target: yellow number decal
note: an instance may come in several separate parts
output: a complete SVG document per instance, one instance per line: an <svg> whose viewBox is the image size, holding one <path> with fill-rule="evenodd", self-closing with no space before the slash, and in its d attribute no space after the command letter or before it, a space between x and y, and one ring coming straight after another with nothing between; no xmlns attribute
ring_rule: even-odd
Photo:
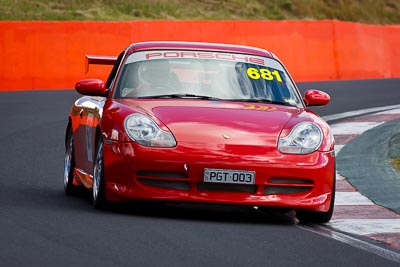
<svg viewBox="0 0 400 267"><path fill-rule="evenodd" d="M257 69L255 68L248 68L247 71L248 76L251 78L256 80L260 79L260 75Z"/></svg>
<svg viewBox="0 0 400 267"><path fill-rule="evenodd" d="M262 78L266 80L273 80L273 75L272 77L271 71L270 71L267 69L260 69L261 75Z"/></svg>
<svg viewBox="0 0 400 267"><path fill-rule="evenodd" d="M248 76L252 79L257 80L261 78L271 81L272 80L275 78L278 82L282 82L282 79L279 72L276 70L275 70L271 72L270 70L263 68L259 70L255 68L248 68L247 71Z"/></svg>
<svg viewBox="0 0 400 267"><path fill-rule="evenodd" d="M280 73L276 70L275 69L272 73L272 76L273 74L278 82L282 82L282 80L280 76Z"/></svg>

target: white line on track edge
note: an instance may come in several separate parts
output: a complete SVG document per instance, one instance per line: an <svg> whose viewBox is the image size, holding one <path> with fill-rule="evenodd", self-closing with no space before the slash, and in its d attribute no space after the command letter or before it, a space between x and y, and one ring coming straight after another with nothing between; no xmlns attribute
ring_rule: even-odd
<svg viewBox="0 0 400 267"><path fill-rule="evenodd" d="M297 225L298 227L311 232L333 239L349 245L363 250L374 254L389 260L395 261L400 263L400 253L387 249L348 235L323 226L313 225L308 226L304 225Z"/></svg>
<svg viewBox="0 0 400 267"><path fill-rule="evenodd" d="M393 105L391 106L379 107L353 111L335 114L331 115L323 116L322 118L326 121L328 122L334 120L342 119L350 117L358 116L370 113L380 112L392 109L395 109L400 108L400 105Z"/></svg>

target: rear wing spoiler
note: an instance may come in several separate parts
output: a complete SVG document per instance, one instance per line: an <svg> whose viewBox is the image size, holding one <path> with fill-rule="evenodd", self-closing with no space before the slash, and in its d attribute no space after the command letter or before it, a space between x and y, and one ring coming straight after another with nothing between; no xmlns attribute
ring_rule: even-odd
<svg viewBox="0 0 400 267"><path fill-rule="evenodd" d="M89 55L85 55L86 59L85 69L85 73L88 73L89 69L89 65L93 64L102 65L113 65L115 64L117 60L117 56L105 56Z"/></svg>

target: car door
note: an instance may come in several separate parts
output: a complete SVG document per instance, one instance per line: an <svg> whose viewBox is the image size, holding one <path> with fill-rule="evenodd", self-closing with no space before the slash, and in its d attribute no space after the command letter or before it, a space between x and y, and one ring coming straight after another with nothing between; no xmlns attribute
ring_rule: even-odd
<svg viewBox="0 0 400 267"><path fill-rule="evenodd" d="M76 167L82 172L86 174L93 175L93 170L96 153L96 133L97 129L100 124L103 108L107 97L93 96L84 96L75 103L75 112L79 114L77 129L73 135L76 135L75 148ZM107 88L111 88L114 82L115 77L123 57L126 51L124 50L119 56L110 73L106 83Z"/></svg>
<svg viewBox="0 0 400 267"><path fill-rule="evenodd" d="M87 174L92 174L92 169L94 158L94 145L93 136L96 132L93 129L95 121L95 114L98 113L98 101L95 97L85 96L76 101L75 105L75 109L78 114L76 124L76 129L74 133L75 158L76 166L80 172Z"/></svg>

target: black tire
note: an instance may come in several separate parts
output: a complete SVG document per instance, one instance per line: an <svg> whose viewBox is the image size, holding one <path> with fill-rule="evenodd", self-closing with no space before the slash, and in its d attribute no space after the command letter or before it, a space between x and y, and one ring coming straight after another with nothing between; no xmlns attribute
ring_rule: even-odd
<svg viewBox="0 0 400 267"><path fill-rule="evenodd" d="M296 211L296 214L299 221L304 224L311 223L316 224L320 224L329 222L333 215L335 198L336 177L333 179L335 179L333 185L331 201L330 206L327 212L317 212L304 210L300 210Z"/></svg>
<svg viewBox="0 0 400 267"><path fill-rule="evenodd" d="M97 209L102 209L106 208L108 203L105 194L104 170L104 166L103 145L103 141L101 137L100 137L97 145L96 156L95 160L93 173L92 196L92 200L93 206Z"/></svg>
<svg viewBox="0 0 400 267"><path fill-rule="evenodd" d="M74 137L73 139L73 134L70 127L69 126L67 133L67 139L65 151L64 164L64 180L63 178L64 186L64 190L67 195L73 195L77 192L78 186L74 185L73 182L75 163L75 159L73 147Z"/></svg>

